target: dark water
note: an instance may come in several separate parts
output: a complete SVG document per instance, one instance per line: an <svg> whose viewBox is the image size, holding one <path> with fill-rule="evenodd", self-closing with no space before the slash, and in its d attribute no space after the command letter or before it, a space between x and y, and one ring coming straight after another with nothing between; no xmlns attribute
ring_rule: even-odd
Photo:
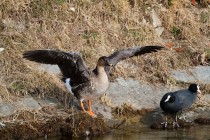
<svg viewBox="0 0 210 140"><path fill-rule="evenodd" d="M129 126L118 130L114 130L112 133L101 136L94 137L78 138L74 138L73 140L210 140L210 125L201 125L203 126L198 126L190 128L185 129L171 130L154 130L146 127L134 126ZM71 138L57 137L59 138L48 138L51 140L72 140Z"/></svg>

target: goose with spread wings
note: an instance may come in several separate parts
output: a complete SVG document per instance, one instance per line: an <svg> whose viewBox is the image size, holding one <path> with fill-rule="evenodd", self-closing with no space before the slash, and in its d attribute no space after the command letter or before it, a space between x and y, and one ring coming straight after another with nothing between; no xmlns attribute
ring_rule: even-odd
<svg viewBox="0 0 210 140"><path fill-rule="evenodd" d="M66 52L58 50L35 50L25 51L22 57L28 60L46 64L58 65L62 73L65 84L70 93L76 97L80 102L81 107L84 112L86 112L83 104L84 100L88 102L88 112L91 116L95 116L91 108L91 99L98 97L104 93L109 87L109 76L111 67L116 65L120 61L130 57L141 55L148 53L157 52L165 47L159 46L145 46L141 47L139 46L137 47L129 48L124 50L120 50L115 52L109 56L103 56L99 58L95 69L91 70L87 67L83 59L79 53L73 52Z"/></svg>

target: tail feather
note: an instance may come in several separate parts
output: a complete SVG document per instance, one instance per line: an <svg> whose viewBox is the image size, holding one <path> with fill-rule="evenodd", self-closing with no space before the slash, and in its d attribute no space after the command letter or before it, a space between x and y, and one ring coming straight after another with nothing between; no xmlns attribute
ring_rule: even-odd
<svg viewBox="0 0 210 140"><path fill-rule="evenodd" d="M74 92L73 94L72 89L70 82L70 78L66 78L65 80L65 84L70 93L74 96Z"/></svg>

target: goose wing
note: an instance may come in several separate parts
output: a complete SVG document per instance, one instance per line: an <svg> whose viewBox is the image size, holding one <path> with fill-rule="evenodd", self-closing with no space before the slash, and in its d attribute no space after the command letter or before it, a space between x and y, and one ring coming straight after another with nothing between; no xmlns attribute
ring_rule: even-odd
<svg viewBox="0 0 210 140"><path fill-rule="evenodd" d="M46 64L58 65L62 73L65 78L70 78L73 85L71 86L73 86L89 81L90 73L90 72L81 56L77 53L73 52L68 53L63 51L57 50L32 50L30 51L25 51L23 54L23 58L27 59L28 60Z"/></svg>
<svg viewBox="0 0 210 140"><path fill-rule="evenodd" d="M162 49L165 47L159 46L146 46L140 47L142 46L138 46L136 47L127 49L118 51L115 52L108 57L109 59L109 63L113 65L115 65L120 61L130 57L141 55L148 53L157 52L157 51Z"/></svg>
<svg viewBox="0 0 210 140"><path fill-rule="evenodd" d="M109 63L110 64L114 66L120 61L130 57L141 55L148 53L156 52L164 48L163 46L146 46L140 47L142 46L138 46L136 47L127 49L114 52L114 53L109 56L108 55ZM110 73L110 66L105 66L105 69L107 73Z"/></svg>

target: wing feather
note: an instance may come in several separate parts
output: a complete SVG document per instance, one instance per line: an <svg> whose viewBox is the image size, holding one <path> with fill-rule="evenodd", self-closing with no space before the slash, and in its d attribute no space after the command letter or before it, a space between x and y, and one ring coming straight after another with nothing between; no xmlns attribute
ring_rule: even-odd
<svg viewBox="0 0 210 140"><path fill-rule="evenodd" d="M69 53L63 51L57 50L32 50L30 51L25 51L23 54L23 58L27 59L28 60L46 64L58 65L64 77L69 78L70 78L73 85L72 86L80 84L85 82L89 80L90 72L81 56L77 53L73 52Z"/></svg>
<svg viewBox="0 0 210 140"><path fill-rule="evenodd" d="M138 47L131 48L124 50L117 51L112 54L108 57L109 59L109 63L113 65L115 65L120 61L130 57L141 55L148 53L157 52L157 51L162 49L165 47L159 46L146 46L140 47L142 46L136 46Z"/></svg>

